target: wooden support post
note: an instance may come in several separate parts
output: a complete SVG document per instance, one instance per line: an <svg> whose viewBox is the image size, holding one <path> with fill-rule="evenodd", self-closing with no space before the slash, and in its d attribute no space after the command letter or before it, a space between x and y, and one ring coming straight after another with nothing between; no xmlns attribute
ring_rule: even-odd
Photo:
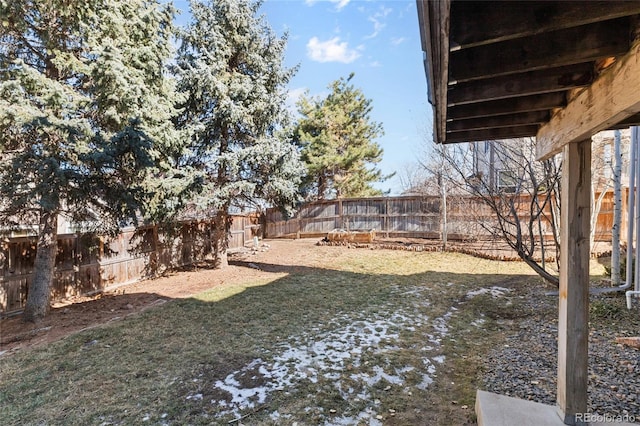
<svg viewBox="0 0 640 426"><path fill-rule="evenodd" d="M587 413L588 349L589 260L590 206L591 164L591 139L564 145L563 152L561 201L562 206L560 227L561 237L558 339L558 366L557 397L558 413L566 425L584 425L575 414Z"/></svg>

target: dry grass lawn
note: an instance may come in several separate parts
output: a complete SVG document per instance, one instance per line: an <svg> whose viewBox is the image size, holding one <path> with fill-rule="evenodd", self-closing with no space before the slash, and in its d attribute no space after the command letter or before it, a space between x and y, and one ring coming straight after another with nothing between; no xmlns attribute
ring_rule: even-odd
<svg viewBox="0 0 640 426"><path fill-rule="evenodd" d="M183 425L239 424L250 425L474 425L473 398L481 376L482 355L500 342L503 330L493 318L517 315L519 295L529 286L542 284L524 264L489 261L458 254L346 249L342 247L316 247L312 241L272 242L271 254L262 252L234 266L264 273L217 286L188 298L176 299L120 320L77 333L50 344L0 357L0 425ZM289 243L297 255L285 258L277 252ZM481 312L499 312L477 322ZM487 290L492 289L505 297L494 297ZM177 286L185 274L173 276Z"/></svg>

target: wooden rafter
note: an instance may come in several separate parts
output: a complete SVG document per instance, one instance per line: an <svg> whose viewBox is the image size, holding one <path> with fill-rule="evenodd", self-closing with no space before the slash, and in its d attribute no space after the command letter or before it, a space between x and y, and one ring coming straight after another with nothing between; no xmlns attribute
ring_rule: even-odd
<svg viewBox="0 0 640 426"><path fill-rule="evenodd" d="M535 111L533 112L528 112L490 117L486 117L455 121L447 124L447 132L451 132L467 130L477 130L510 127L514 127L531 124L541 124L549 120L549 111Z"/></svg>
<svg viewBox="0 0 640 426"><path fill-rule="evenodd" d="M578 87L586 86L592 82L594 77L594 71L591 63L584 63L561 67L524 73L516 76L503 76L480 81L457 84L449 90L448 101L450 106L468 103L486 102L492 100L563 91Z"/></svg>
<svg viewBox="0 0 640 426"><path fill-rule="evenodd" d="M609 128L626 119L640 113L640 55L640 41L635 43L629 52L601 74L595 82L575 97L547 123L541 127L537 134L537 159L545 159L559 152L565 144L589 138L599 131Z"/></svg>
<svg viewBox="0 0 640 426"><path fill-rule="evenodd" d="M465 16L473 19L459 19L451 22L451 39L453 43L462 47L466 47L525 37L537 34L594 23L631 15L640 14L640 1L589 1L589 6L584 8L584 2L570 1L553 1L529 2L515 0L487 2L473 1L457 1L453 3L451 14L458 16Z"/></svg>
<svg viewBox="0 0 640 426"><path fill-rule="evenodd" d="M536 132L539 126L537 125L521 125L523 126L501 128L474 130L469 130L447 133L446 143L470 142L474 141L493 140L507 139L530 136Z"/></svg>
<svg viewBox="0 0 640 426"><path fill-rule="evenodd" d="M516 98L503 99L481 103L452 106L448 108L447 118L453 120L487 117L509 114L527 112L550 110L554 108L562 107L566 105L566 100L565 93L561 92L550 93Z"/></svg>
<svg viewBox="0 0 640 426"><path fill-rule="evenodd" d="M453 51L450 57L450 81L459 82L545 69L586 62L623 54L630 48L629 33L629 19L625 17L615 20L539 34L522 39L514 39L490 45L484 45L472 48Z"/></svg>

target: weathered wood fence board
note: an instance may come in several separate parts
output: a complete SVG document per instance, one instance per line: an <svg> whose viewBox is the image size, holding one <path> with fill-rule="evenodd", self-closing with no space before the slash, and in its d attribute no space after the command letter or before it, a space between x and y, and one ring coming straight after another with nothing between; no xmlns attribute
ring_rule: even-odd
<svg viewBox="0 0 640 426"><path fill-rule="evenodd" d="M302 206L295 217L285 220L277 209L269 209L266 213L265 236L271 238L294 238L323 236L335 229L342 229L355 231L374 230L382 237L409 237L438 239L442 237L441 198L437 196L401 196L317 201ZM463 196L452 196L448 198L447 227L448 238L462 240L489 237L490 233L485 229L496 223L494 212L479 197ZM598 218L595 237L596 241L610 241L613 218L613 193L606 192ZM526 222L531 196L523 195L517 201L519 211ZM543 237L551 238L550 223L542 220ZM622 235L626 235L626 220L623 216ZM626 196L623 196L623 212L626 207Z"/></svg>
<svg viewBox="0 0 640 426"><path fill-rule="evenodd" d="M320 201L303 206L295 217L285 221L277 210L268 210L266 214L266 225L265 236L272 238L315 236L328 233L335 229L356 230L376 230L380 236L439 238L441 234L440 197L389 197ZM456 214L456 205L453 201L450 206L448 229L450 233L469 234L470 221L464 216L469 214L467 207L459 207L460 213ZM488 210L483 214L490 214Z"/></svg>
<svg viewBox="0 0 640 426"><path fill-rule="evenodd" d="M56 268L52 290L52 301L61 300L69 297L94 293L115 286L154 276L167 268L183 266L208 258L212 252L211 239L214 223L210 220L184 222L170 228L154 226L123 230L119 235L107 241L93 234L67 234L58 236L58 252L56 258ZM4 315L22 310L33 274L36 246L36 237L5 238L0 244L0 314ZM238 215L233 217L229 246L231 250L242 247L260 232L259 215Z"/></svg>

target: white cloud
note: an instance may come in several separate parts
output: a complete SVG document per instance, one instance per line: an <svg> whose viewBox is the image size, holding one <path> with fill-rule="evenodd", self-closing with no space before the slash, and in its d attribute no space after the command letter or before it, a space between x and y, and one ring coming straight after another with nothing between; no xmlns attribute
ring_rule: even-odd
<svg viewBox="0 0 640 426"><path fill-rule="evenodd" d="M312 37L307 44L307 55L313 60L319 62L335 62L350 63L357 59L360 55L357 51L349 48L347 42L340 42L339 36L326 41L321 41L316 37Z"/></svg>
<svg viewBox="0 0 640 426"><path fill-rule="evenodd" d="M373 17L369 17L368 20L374 24L374 28L373 33L363 38L368 39L375 38L379 33L386 25L386 24L380 22L377 18Z"/></svg>
<svg viewBox="0 0 640 426"><path fill-rule="evenodd" d="M350 2L350 0L329 0L333 3L336 3L336 9L339 10L340 10L347 6Z"/></svg>
<svg viewBox="0 0 640 426"><path fill-rule="evenodd" d="M349 4L351 0L327 0L331 3L335 4L335 7L337 11L341 10ZM321 0L305 0L305 5L306 3L309 7L319 2Z"/></svg>
<svg viewBox="0 0 640 426"><path fill-rule="evenodd" d="M406 38L404 37L393 37L391 40L391 44L395 46L399 45L405 41L406 41Z"/></svg>
<svg viewBox="0 0 640 426"><path fill-rule="evenodd" d="M383 22L383 19L387 17L393 10L389 8L381 7L380 10L371 16L368 17L368 20L373 23L374 27L373 33L365 37L365 39L370 39L376 37L385 26L386 28L386 23Z"/></svg>

